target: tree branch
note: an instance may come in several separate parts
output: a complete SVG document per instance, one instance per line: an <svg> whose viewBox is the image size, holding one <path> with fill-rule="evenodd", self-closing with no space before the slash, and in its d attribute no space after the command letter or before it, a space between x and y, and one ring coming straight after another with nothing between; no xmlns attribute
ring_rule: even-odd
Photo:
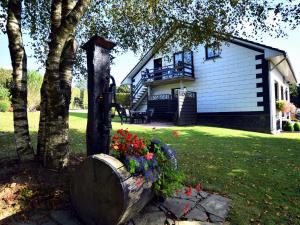
<svg viewBox="0 0 300 225"><path fill-rule="evenodd" d="M59 27L61 25L62 9L62 0L53 0L51 6L51 33L55 32Z"/></svg>

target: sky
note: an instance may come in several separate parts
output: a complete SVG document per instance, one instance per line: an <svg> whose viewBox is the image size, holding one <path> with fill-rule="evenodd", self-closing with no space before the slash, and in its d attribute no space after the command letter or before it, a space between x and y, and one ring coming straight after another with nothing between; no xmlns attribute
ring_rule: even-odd
<svg viewBox="0 0 300 225"><path fill-rule="evenodd" d="M279 38L271 37L268 35L262 35L262 39L257 40L251 39L254 41L280 49L286 51L290 60L296 76L300 81L300 27L295 30L287 31L288 35L287 37ZM123 79L130 71L136 64L140 60L140 55L135 55L129 51L119 55L116 55L113 63L111 66L111 73L115 78L118 86ZM3 34L0 34L0 67L9 69L11 66L10 54L9 53L7 36ZM37 70L38 68L37 64L35 60L32 56L33 52L29 47L26 47L26 51L28 56L28 70ZM28 36L24 36L24 43L28 42L29 38Z"/></svg>

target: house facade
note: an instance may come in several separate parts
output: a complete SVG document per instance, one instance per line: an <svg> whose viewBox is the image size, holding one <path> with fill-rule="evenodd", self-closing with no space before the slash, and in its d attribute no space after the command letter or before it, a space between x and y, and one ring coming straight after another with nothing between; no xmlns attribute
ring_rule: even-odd
<svg viewBox="0 0 300 225"><path fill-rule="evenodd" d="M121 83L131 85L132 110L139 111L145 111L150 108L154 108L155 119L167 119L175 121L189 119L189 123L206 124L232 128L275 133L281 130L283 121L290 119L290 114L276 111L276 101L281 99L289 101L289 84L298 82L285 52L279 49L238 38L234 38L221 46L220 51L215 51L200 45L188 52L176 47L171 53L163 54L152 49L148 52L124 79ZM180 96L186 97L178 101Z"/></svg>

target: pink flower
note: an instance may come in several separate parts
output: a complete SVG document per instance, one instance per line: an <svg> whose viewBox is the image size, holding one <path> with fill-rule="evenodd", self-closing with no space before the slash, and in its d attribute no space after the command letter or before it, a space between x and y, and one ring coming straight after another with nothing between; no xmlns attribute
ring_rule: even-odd
<svg viewBox="0 0 300 225"><path fill-rule="evenodd" d="M146 155L146 158L148 161L152 159L153 157L153 153L148 152Z"/></svg>

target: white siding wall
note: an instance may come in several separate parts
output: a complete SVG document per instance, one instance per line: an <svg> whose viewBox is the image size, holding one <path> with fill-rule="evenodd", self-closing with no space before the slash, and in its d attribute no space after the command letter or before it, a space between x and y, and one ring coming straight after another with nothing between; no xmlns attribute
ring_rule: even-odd
<svg viewBox="0 0 300 225"><path fill-rule="evenodd" d="M255 56L261 54L261 53L233 44L228 45L230 46L223 45L222 50L221 57L214 60L205 60L205 50L203 45L194 50L194 65L195 81L191 82L185 82L181 85L186 87L188 91L193 91L197 92L197 111L202 113L211 112L235 112L258 111L264 111L263 107L257 107L257 101L263 101L263 97L257 97L257 92L261 92L263 88L256 88L256 83L262 82L261 78L256 80L256 74L261 73L261 69L256 69L256 64L260 64L262 60L255 60ZM171 88L177 88L181 86L178 82L177 84L163 85L151 88L151 94L171 93ZM150 65L153 66L153 60L150 60L148 64L144 68L151 68Z"/></svg>
<svg viewBox="0 0 300 225"><path fill-rule="evenodd" d="M289 86L285 80L284 79L281 73L276 69L276 68L269 72L270 97L270 102L271 122L271 132L273 133L277 133L276 121L279 119L280 121L280 129L282 129L282 120L285 119L283 114L281 112L277 112L276 108L275 89L275 84L277 81L278 85L278 98L281 99L286 99L285 92L286 88L288 91L288 102L290 99L289 92ZM284 96L281 96L281 85L284 89ZM271 68L275 67L273 66L275 65L271 64Z"/></svg>

